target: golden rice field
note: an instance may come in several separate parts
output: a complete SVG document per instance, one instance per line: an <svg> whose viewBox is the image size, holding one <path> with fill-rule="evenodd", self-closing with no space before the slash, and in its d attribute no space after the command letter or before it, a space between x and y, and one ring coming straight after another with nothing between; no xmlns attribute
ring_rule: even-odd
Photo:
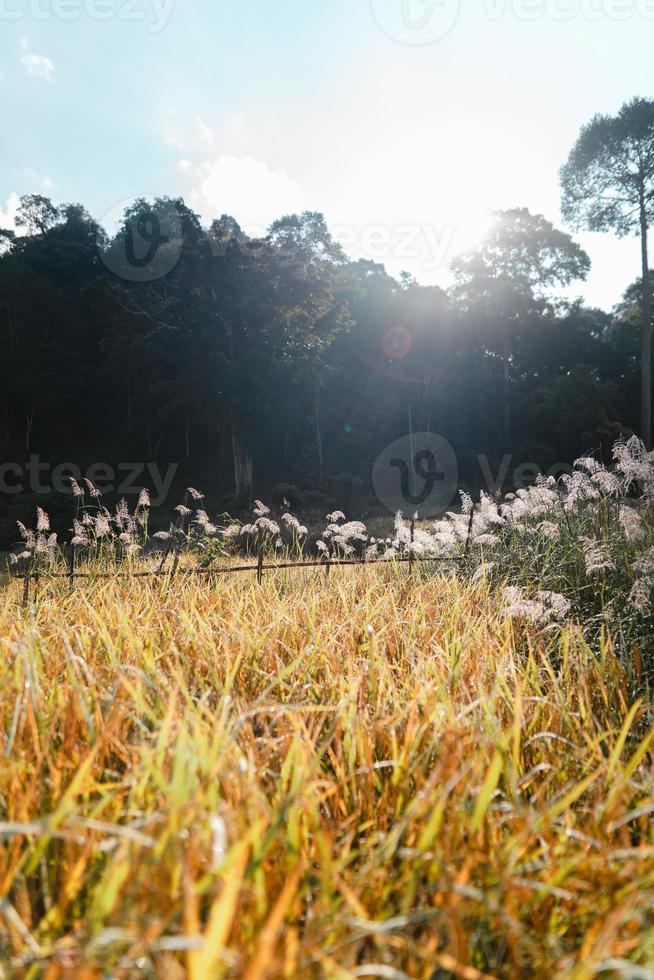
<svg viewBox="0 0 654 980"><path fill-rule="evenodd" d="M647 699L637 700L639 664L619 666L608 638L596 657L572 625L555 634L526 633L504 617L501 600L482 582L475 585L387 566L267 574L260 588L249 574L208 582L188 579L43 584L29 608L22 608L20 582L0 594L0 974L8 978L330 978L382 977L386 980L503 977L654 977L653 721Z"/></svg>

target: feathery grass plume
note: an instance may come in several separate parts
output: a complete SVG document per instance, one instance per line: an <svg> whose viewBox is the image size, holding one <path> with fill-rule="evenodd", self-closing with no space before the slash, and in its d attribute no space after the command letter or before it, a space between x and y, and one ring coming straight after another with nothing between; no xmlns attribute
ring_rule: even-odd
<svg viewBox="0 0 654 980"><path fill-rule="evenodd" d="M654 547L651 547L634 561L634 569L638 574L649 577L654 578Z"/></svg>
<svg viewBox="0 0 654 980"><path fill-rule="evenodd" d="M496 562L484 562L474 572L471 580L474 585L484 580L490 580L498 566Z"/></svg>
<svg viewBox="0 0 654 980"><path fill-rule="evenodd" d="M496 535L484 533L473 538L473 544L484 547L497 547L500 543L500 538Z"/></svg>
<svg viewBox="0 0 654 980"><path fill-rule="evenodd" d="M47 535L44 534L37 536L35 555L41 557L46 565L53 565L57 559L57 534L53 532Z"/></svg>
<svg viewBox="0 0 654 980"><path fill-rule="evenodd" d="M82 488L74 477L70 476L68 479L70 483L72 492L74 498L84 498L84 492Z"/></svg>
<svg viewBox="0 0 654 980"><path fill-rule="evenodd" d="M113 533L111 526L110 517L105 513L101 511L93 520L93 525L96 538L101 539L111 537Z"/></svg>
<svg viewBox="0 0 654 980"><path fill-rule="evenodd" d="M601 572L611 571L615 571L616 567L615 563L608 553L607 547L603 542L584 536L580 537L580 543L583 549L586 575L591 576L595 575Z"/></svg>
<svg viewBox="0 0 654 980"><path fill-rule="evenodd" d="M619 441L614 445L613 455L618 471L622 474L624 487L628 491L635 483L647 488L654 482L654 452L648 452L643 442L638 437L633 436L626 442Z"/></svg>
<svg viewBox="0 0 654 980"><path fill-rule="evenodd" d="M542 521L536 525L535 530L551 540L559 538L561 533L561 529L560 526L551 521Z"/></svg>
<svg viewBox="0 0 654 980"><path fill-rule="evenodd" d="M562 482L565 489L564 509L569 514L573 513L580 507L590 501L598 501L602 498L600 491L585 472L577 470L570 475L566 474L562 477Z"/></svg>
<svg viewBox="0 0 654 980"><path fill-rule="evenodd" d="M504 613L507 618L522 620L542 629L555 629L561 625L571 610L571 603L563 595L549 591L543 591L537 592L533 599L526 598L524 591L517 587L506 587L503 593L505 605Z"/></svg>
<svg viewBox="0 0 654 980"><path fill-rule="evenodd" d="M602 495L609 497L618 497L623 493L622 481L618 475L602 467L591 476L591 481L599 490Z"/></svg>
<svg viewBox="0 0 654 980"><path fill-rule="evenodd" d="M284 513L281 519L284 525L300 536L304 536L308 533L307 528L301 525L297 517L289 513Z"/></svg>
<svg viewBox="0 0 654 980"><path fill-rule="evenodd" d="M352 521L339 526L339 535L346 540L352 542L356 541L365 542L369 539L367 529L364 523L359 521Z"/></svg>
<svg viewBox="0 0 654 980"><path fill-rule="evenodd" d="M464 515L468 515L472 512L474 505L472 498L466 491L460 490L459 495L461 501L462 511Z"/></svg>
<svg viewBox="0 0 654 980"><path fill-rule="evenodd" d="M280 534L280 527L276 522L266 517L259 517L255 524L255 528L259 531L275 536Z"/></svg>
<svg viewBox="0 0 654 980"><path fill-rule="evenodd" d="M652 606L651 600L654 587L654 547L651 547L634 561L633 570L636 577L629 595L629 602L643 617L651 612Z"/></svg>
<svg viewBox="0 0 654 980"><path fill-rule="evenodd" d="M149 491L144 487L140 492L138 500L137 509L147 509L151 507L151 500Z"/></svg>
<svg viewBox="0 0 654 980"><path fill-rule="evenodd" d="M30 548L34 548L35 544L35 535L33 531L29 529L21 522L17 521L17 526L21 537L29 549Z"/></svg>
<svg viewBox="0 0 654 980"><path fill-rule="evenodd" d="M90 540L86 534L74 534L71 540L71 546L76 547L88 547L90 544Z"/></svg>
<svg viewBox="0 0 654 980"><path fill-rule="evenodd" d="M327 553L336 558L347 558L357 555L362 559L365 554L365 547L370 539L365 524L359 521L351 521L346 523L330 522L322 533L322 539L327 549ZM344 520L344 516L341 511L337 511L327 516L327 520L331 517L336 517L338 521Z"/></svg>
<svg viewBox="0 0 654 980"><path fill-rule="evenodd" d="M627 540L631 542L635 542L643 540L646 535L646 529L641 518L633 506L626 505L621 505L619 512L619 518L620 524Z"/></svg>
<svg viewBox="0 0 654 980"><path fill-rule="evenodd" d="M633 585L629 593L628 600L629 604L642 616L647 615L651 608L652 590L654 586L654 582L651 578L645 577L636 580Z"/></svg>
<svg viewBox="0 0 654 980"><path fill-rule="evenodd" d="M94 499L96 499L102 496L101 491L95 487L91 481L84 477L83 481L87 488L91 497Z"/></svg>
<svg viewBox="0 0 654 980"><path fill-rule="evenodd" d="M131 532L137 531L137 523L131 514L126 500L123 498L118 503L115 510L114 521L118 530L125 530Z"/></svg>
<svg viewBox="0 0 654 980"><path fill-rule="evenodd" d="M593 457L583 457L574 461L574 469L585 471L590 478L597 473L604 469L601 463Z"/></svg>

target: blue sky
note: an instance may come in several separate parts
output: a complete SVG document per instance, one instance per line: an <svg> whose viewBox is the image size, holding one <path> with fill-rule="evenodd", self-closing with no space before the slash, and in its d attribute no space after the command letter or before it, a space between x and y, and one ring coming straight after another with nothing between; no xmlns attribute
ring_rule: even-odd
<svg viewBox="0 0 654 980"><path fill-rule="evenodd" d="M17 194L39 191L58 201L79 201L110 224L126 201L139 195L180 194L207 220L227 210L254 232L284 212L308 208L322 210L349 253L382 260L394 274L405 268L421 281L448 284L447 262L482 234L491 208L526 206L559 223L558 172L581 125L596 112L615 112L632 95L654 96L654 0L345 0L50 0L0 0L0 105L5 148L0 160L0 221L9 225ZM572 292L610 309L639 271L638 240L579 234L594 263L590 279Z"/></svg>

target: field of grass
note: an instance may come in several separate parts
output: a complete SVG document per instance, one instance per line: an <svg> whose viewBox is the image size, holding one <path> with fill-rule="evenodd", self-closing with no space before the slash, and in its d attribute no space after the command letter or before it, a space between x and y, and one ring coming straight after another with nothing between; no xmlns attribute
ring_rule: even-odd
<svg viewBox="0 0 654 980"><path fill-rule="evenodd" d="M86 584L44 583L26 608L17 581L1 593L0 623L0 974L6 977L332 978L563 977L654 977L653 720L638 660L619 662L606 635L592 649L574 621L545 633L507 617L497 588L421 570L389 566L267 573L261 586L247 577L110 580Z"/></svg>

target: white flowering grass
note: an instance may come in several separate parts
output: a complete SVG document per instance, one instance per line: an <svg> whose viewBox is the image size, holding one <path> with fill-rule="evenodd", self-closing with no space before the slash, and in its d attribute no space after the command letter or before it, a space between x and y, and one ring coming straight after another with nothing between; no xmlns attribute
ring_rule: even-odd
<svg viewBox="0 0 654 980"><path fill-rule="evenodd" d="M431 575L436 567L490 582L495 589L520 589L520 597L507 602L507 611L515 621L551 631L568 619L581 623L588 636L597 638L604 631L614 635L626 656L637 646L645 651L654 671L654 570L651 556L654 545L654 456L635 438L617 444L609 468L590 456L577 460L572 473L559 480L539 478L534 485L497 499L483 493L478 501L461 492L459 508L431 525L396 514L391 535L374 537L363 522L349 518L342 509L326 514L324 529L312 531L288 510L276 513L264 502L256 499L250 519L238 524L226 515L213 520L205 507L203 493L189 486L169 528L149 535L150 499L143 490L133 514L124 500L110 513L93 484L70 481L75 510L69 539L60 543L43 508L38 508L34 529L18 524L21 541L11 557L17 572L37 575L69 566L71 560L115 567L125 561L149 560L153 546L161 551L157 569L176 568L181 558L202 568L240 554L261 560L357 560L432 559L440 564L425 566ZM561 596L554 605L544 597Z"/></svg>

